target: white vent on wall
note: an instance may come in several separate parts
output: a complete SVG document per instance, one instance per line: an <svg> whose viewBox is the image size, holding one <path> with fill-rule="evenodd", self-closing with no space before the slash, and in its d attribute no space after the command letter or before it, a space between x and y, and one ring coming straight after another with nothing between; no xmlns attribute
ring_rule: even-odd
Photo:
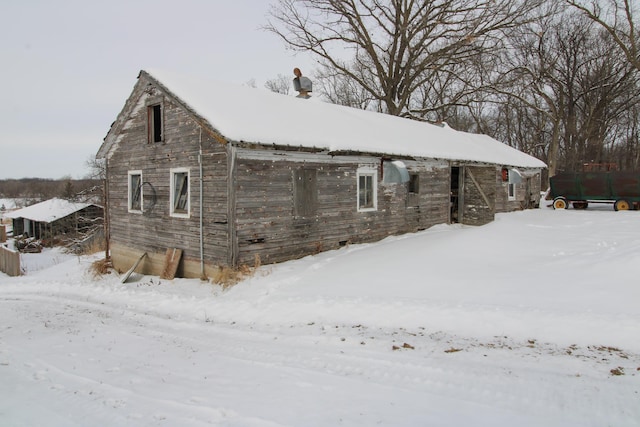
<svg viewBox="0 0 640 427"><path fill-rule="evenodd" d="M410 179L408 171L404 162L396 160L397 161L385 161L383 164L383 183L407 183Z"/></svg>

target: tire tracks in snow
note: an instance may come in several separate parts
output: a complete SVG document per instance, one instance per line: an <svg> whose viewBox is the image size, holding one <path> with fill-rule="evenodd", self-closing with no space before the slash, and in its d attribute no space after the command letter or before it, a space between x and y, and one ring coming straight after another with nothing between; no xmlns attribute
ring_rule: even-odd
<svg viewBox="0 0 640 427"><path fill-rule="evenodd" d="M501 336L495 343L480 343L474 340L423 331L369 329L364 326L291 325L287 328L281 326L217 323L200 320L195 316L191 319L176 319L171 311L135 304L121 306L122 300L65 291L53 294L13 291L2 294L0 304L22 301L48 304L53 307L52 314L60 314L59 319L40 319L45 327L68 328L68 334L74 334L73 320L65 317L64 310L73 310L96 322L126 322L143 340L150 339L181 349L204 355L204 359L238 360L267 368L274 367L306 371L395 387L427 395L444 396L484 405L498 406L504 409L524 408L532 413L561 413L573 404L578 396L599 395L603 413L619 410L624 413L629 408L617 408L615 398L606 398L607 391L616 392L609 376L595 380L600 391L586 387L581 374L563 371L567 366L591 369L600 362L584 363L595 356L583 350L583 359L564 354L552 345L518 345ZM548 385L543 392L533 393L527 391L526 382L540 379ZM45 371L65 375L64 371L39 359ZM109 384L118 395L132 393L130 388ZM167 405L161 400L145 397L147 404ZM78 383L97 381L80 375L73 380ZM639 356L624 354L630 364L640 360ZM594 383L593 372L586 372L590 384ZM210 418L216 414L205 411ZM584 349L574 348L574 354ZM410 343L408 348L403 347L404 342ZM400 348L393 351L393 344Z"/></svg>

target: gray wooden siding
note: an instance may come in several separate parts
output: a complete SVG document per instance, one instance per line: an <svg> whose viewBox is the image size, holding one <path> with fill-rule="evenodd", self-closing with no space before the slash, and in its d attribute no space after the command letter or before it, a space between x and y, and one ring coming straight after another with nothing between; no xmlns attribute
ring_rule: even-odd
<svg viewBox="0 0 640 427"><path fill-rule="evenodd" d="M137 102L120 135L120 144L108 162L110 231L111 240L115 243L142 251L163 252L167 248L182 248L186 259L200 259L199 230L199 205L200 171L198 160L200 140L203 148L203 222L206 232L204 238L204 257L209 263L226 264L228 254L227 165L226 147L207 135L191 118L191 114L161 95L163 111L163 142L147 143L147 100L158 101L158 92L150 94L138 85L131 97L138 97ZM170 217L170 168L183 168L190 169L190 218ZM144 214L128 212L128 174L130 170L142 170L144 206ZM155 191L155 203L151 200Z"/></svg>
<svg viewBox="0 0 640 427"><path fill-rule="evenodd" d="M539 170L526 169L522 168L521 172L525 172L525 179L520 183L516 185L516 196L515 200L508 200L508 182L502 180L501 172L501 168L496 168L496 212L509 212L532 208L539 206L541 190L541 179Z"/></svg>
<svg viewBox="0 0 640 427"><path fill-rule="evenodd" d="M495 212L496 189L495 180L496 167L492 166L485 167L477 166L465 166L464 171L464 195L462 200L463 208L462 223L470 225L483 225L493 221Z"/></svg>
<svg viewBox="0 0 640 427"><path fill-rule="evenodd" d="M417 206L407 206L408 193L406 184L381 184L381 159L374 157L332 157L325 154L306 153L303 161L299 154L263 151L259 153L254 151L239 150L236 180L236 223L239 255L238 264L252 264L258 256L262 263L278 262L340 247L345 244L376 241L391 235L421 230L448 220L449 187L449 173L448 164L443 162L406 162L412 173L418 173L420 178L420 189ZM296 217L294 213L296 200L294 182L297 172L302 167L316 170L317 207L314 215ZM357 212L357 169L362 166L372 166L378 169L378 209L372 212Z"/></svg>

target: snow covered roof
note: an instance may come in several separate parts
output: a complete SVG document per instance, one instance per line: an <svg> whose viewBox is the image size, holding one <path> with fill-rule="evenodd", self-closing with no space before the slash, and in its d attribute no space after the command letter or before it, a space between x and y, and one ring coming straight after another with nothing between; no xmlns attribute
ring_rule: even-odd
<svg viewBox="0 0 640 427"><path fill-rule="evenodd" d="M14 219L21 218L25 218L30 220L39 222L50 223L74 213L92 205L91 203L77 203L68 201L63 199L54 198L49 200L32 205L6 214L5 217Z"/></svg>
<svg viewBox="0 0 640 427"><path fill-rule="evenodd" d="M12 198L0 198L0 210L6 210L8 211L16 209L17 207L16 203L16 199Z"/></svg>
<svg viewBox="0 0 640 427"><path fill-rule="evenodd" d="M524 167L547 167L544 163L537 159L485 135L466 133L449 128L399 117L326 103L313 98L309 101L253 88L231 85L209 80L204 81L190 76L183 76L159 70L145 72L204 118L220 133L231 140L267 144L275 144L318 148L330 151L350 151L474 161Z"/></svg>
<svg viewBox="0 0 640 427"><path fill-rule="evenodd" d="M519 167L546 168L545 163L488 136L457 131L447 126L441 126L374 112L326 103L316 98L308 100L278 94L265 90L229 84L160 70L142 70L139 78L151 79L202 118L214 129L230 141L305 147L335 152L356 152L477 162ZM113 148L114 141L107 137L98 155L102 156Z"/></svg>

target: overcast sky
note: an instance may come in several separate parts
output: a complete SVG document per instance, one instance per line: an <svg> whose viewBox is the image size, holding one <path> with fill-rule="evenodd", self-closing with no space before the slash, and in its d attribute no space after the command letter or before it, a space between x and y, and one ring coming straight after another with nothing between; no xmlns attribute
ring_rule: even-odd
<svg viewBox="0 0 640 427"><path fill-rule="evenodd" d="M279 74L292 76L292 69L297 66L310 75L313 62L309 57L288 51L277 37L260 29L265 22L270 0L56 0L0 0L0 179L34 177L59 179L65 176L80 178L87 174L86 161L93 157L134 86L140 69L159 68L184 72L210 75L217 80L243 84L254 78L258 87Z"/></svg>

